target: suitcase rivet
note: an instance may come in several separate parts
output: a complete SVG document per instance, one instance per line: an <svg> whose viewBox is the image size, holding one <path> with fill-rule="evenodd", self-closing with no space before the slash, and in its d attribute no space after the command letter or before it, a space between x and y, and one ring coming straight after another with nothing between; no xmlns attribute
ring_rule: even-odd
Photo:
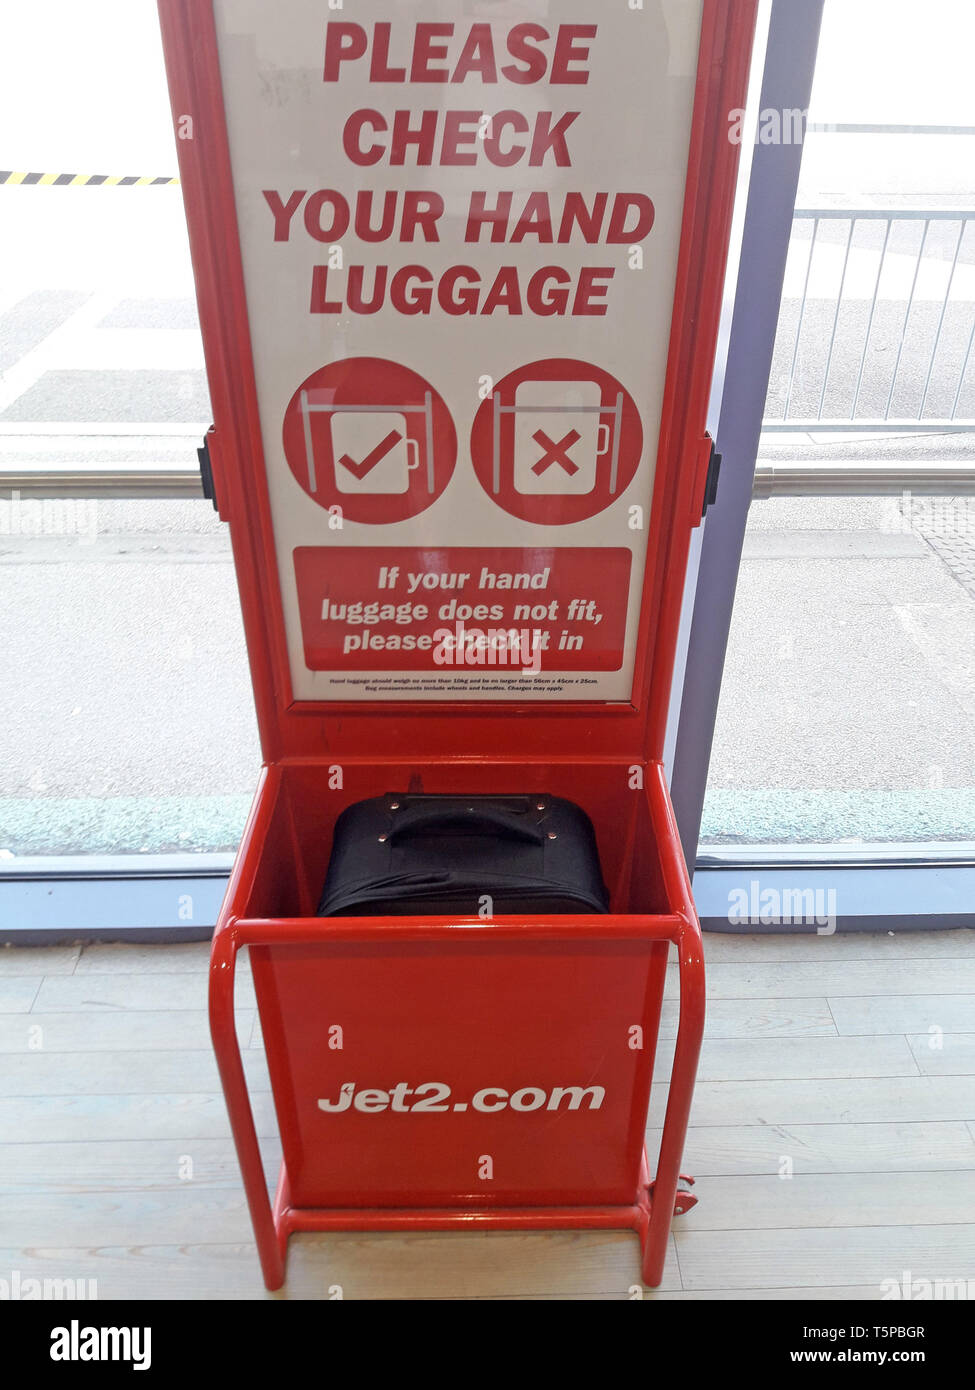
<svg viewBox="0 0 975 1390"><path fill-rule="evenodd" d="M386 834L383 834L378 837L378 841L381 843L386 841L388 837Z"/></svg>
<svg viewBox="0 0 975 1390"><path fill-rule="evenodd" d="M557 834L554 832L548 832L547 838L550 840L554 840L557 838Z"/></svg>
<svg viewBox="0 0 975 1390"><path fill-rule="evenodd" d="M399 801L395 801L390 804L390 809L395 810L399 809L400 805Z"/></svg>
<svg viewBox="0 0 975 1390"><path fill-rule="evenodd" d="M540 811L545 809L545 802L537 802L536 805L536 809Z"/></svg>

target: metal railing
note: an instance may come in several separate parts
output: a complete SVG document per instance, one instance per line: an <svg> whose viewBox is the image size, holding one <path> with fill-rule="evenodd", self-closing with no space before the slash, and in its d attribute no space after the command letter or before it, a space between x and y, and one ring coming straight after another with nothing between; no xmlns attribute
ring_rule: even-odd
<svg viewBox="0 0 975 1390"><path fill-rule="evenodd" d="M823 432L962 432L975 430L975 209L804 209L795 209L792 239L763 429L764 433Z"/></svg>

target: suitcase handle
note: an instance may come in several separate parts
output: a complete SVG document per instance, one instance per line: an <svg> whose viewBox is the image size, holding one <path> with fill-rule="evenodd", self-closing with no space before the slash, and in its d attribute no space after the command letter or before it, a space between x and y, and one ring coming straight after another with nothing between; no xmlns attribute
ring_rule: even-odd
<svg viewBox="0 0 975 1390"><path fill-rule="evenodd" d="M414 835L438 830L474 834L496 834L505 839L540 845L544 843L544 832L538 827L526 822L522 815L497 808L478 806L457 806L453 808L420 804L404 809L401 814L395 814L387 839L390 843L406 840Z"/></svg>

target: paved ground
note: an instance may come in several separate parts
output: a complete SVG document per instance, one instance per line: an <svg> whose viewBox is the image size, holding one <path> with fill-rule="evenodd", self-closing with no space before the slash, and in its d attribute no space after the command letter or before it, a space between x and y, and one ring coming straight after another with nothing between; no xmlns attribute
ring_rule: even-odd
<svg viewBox="0 0 975 1390"><path fill-rule="evenodd" d="M898 499L786 499L753 503L744 555L717 729L704 831L707 838L742 841L972 838L975 811L975 613L970 579L975 499L915 499L907 507ZM942 536L960 558L949 557Z"/></svg>
<svg viewBox="0 0 975 1390"><path fill-rule="evenodd" d="M930 541L975 515L966 500L935 512L916 499L913 518L896 501L796 499L753 504L716 740L706 833L719 839L971 838L975 817L975 626L971 568L953 567ZM7 657L0 671L0 848L16 853L229 848L237 837L260 760L237 599L225 530L205 502L116 502L87 503L74 514L79 536L0 536L0 609Z"/></svg>

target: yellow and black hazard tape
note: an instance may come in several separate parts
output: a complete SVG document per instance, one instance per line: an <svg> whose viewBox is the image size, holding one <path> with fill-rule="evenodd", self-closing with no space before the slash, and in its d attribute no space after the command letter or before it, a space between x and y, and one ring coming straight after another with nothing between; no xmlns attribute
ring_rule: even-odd
<svg viewBox="0 0 975 1390"><path fill-rule="evenodd" d="M159 186L178 185L180 181L177 177L152 177L72 174L68 173L59 174L0 170L0 184L67 187L68 186Z"/></svg>

